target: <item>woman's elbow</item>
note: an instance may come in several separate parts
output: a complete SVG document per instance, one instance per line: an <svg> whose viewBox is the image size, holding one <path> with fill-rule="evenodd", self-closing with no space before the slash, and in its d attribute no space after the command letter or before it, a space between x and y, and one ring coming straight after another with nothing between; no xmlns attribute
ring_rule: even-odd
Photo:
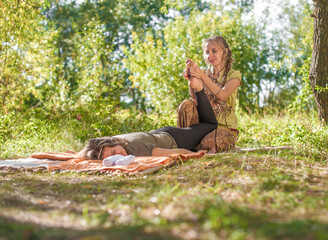
<svg viewBox="0 0 328 240"><path fill-rule="evenodd" d="M217 96L220 101L223 101L227 99L230 95L227 94L223 92Z"/></svg>

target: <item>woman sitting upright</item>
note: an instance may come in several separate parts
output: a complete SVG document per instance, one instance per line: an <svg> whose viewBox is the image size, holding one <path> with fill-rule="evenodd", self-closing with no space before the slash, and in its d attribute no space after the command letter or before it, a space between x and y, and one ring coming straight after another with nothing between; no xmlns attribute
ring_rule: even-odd
<svg viewBox="0 0 328 240"><path fill-rule="evenodd" d="M218 123L218 128L206 135L199 145L196 148L196 150L204 149L213 153L227 150L233 147L238 138L238 123L235 111L237 92L238 87L241 85L241 73L233 69L231 65L233 61L231 51L227 42L222 36L214 36L204 40L202 46L204 59L208 66L206 70L202 71L195 62L189 59L187 61L186 68L183 74L185 78L195 77L201 80L204 86L204 90L215 113ZM189 87L189 92L191 99L183 101L178 110L178 127L183 128L198 122L198 118L196 105L199 104L193 89Z"/></svg>

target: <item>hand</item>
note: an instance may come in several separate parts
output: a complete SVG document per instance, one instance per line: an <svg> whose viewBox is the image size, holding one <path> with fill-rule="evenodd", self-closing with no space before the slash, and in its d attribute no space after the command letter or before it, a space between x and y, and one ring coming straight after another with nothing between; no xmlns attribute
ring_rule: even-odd
<svg viewBox="0 0 328 240"><path fill-rule="evenodd" d="M197 78L202 79L203 75L203 71L201 70L197 64L190 59L188 57L187 62L187 66L185 67L190 69L190 76L196 77Z"/></svg>
<svg viewBox="0 0 328 240"><path fill-rule="evenodd" d="M190 80L190 68L187 68L187 66L183 72L183 75L185 79Z"/></svg>
<svg viewBox="0 0 328 240"><path fill-rule="evenodd" d="M192 63L189 57L186 61L186 67L184 71L183 70L183 75L185 79L190 80L190 68L192 65Z"/></svg>

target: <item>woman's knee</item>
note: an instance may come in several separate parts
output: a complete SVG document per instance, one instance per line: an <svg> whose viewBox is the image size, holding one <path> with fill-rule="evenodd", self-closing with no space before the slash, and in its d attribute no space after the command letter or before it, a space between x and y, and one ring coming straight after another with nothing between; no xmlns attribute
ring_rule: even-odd
<svg viewBox="0 0 328 240"><path fill-rule="evenodd" d="M187 99L183 101L179 106L177 112L178 110L178 114L184 112L188 111L189 112L194 112L196 111L197 113L197 107L195 103L195 102L190 99Z"/></svg>

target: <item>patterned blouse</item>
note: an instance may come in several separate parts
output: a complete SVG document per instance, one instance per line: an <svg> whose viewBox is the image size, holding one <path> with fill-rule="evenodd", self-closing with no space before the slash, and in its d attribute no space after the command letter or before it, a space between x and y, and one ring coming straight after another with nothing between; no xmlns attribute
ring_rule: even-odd
<svg viewBox="0 0 328 240"><path fill-rule="evenodd" d="M238 129L238 121L235 113L235 109L237 98L237 90L230 96L225 100L221 101L204 85L205 92L213 108L215 114L218 120L219 126L222 126L234 129ZM226 83L231 79L237 79L241 80L241 74L239 71L231 69L227 75L227 79L223 79L223 71L221 71L220 76L216 79L214 78L211 70L208 69L204 71L211 80L216 83L219 87L223 88Z"/></svg>

